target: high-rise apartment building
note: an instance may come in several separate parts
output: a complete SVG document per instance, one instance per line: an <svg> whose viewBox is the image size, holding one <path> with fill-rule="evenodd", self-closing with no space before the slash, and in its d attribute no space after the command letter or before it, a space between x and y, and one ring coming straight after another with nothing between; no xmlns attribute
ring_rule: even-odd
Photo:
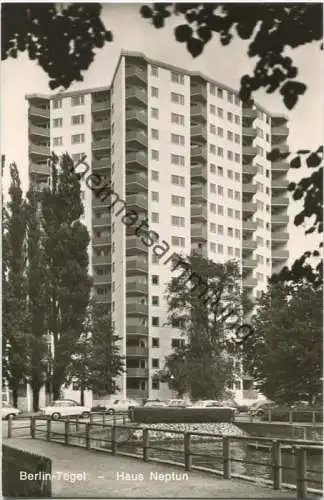
<svg viewBox="0 0 324 500"><path fill-rule="evenodd" d="M252 297L257 297L265 287L267 278L286 264L288 257L287 243L288 199L286 195L288 163L282 160L270 163L266 154L274 147L286 153L287 120L285 116L273 114L254 103L243 104L235 91L202 75L148 59L143 54L122 52L110 86L82 91L61 93L54 96L29 95L29 137L30 179L41 188L48 181L49 171L46 162L51 150L59 155L67 151L76 161L85 154L93 174L99 174L103 184L111 180L114 201L98 197L82 182L82 195L85 207L84 222L91 232L90 263L94 283L93 296L110 310L116 331L122 337L121 352L127 359L127 371L119 381L121 392L129 397L171 397L168 387L154 380L154 374L163 367L164 357L183 340L177 325L167 326L166 286L172 275L170 256L174 253L187 254L198 248L206 257L221 262L236 258L240 263L244 286ZM242 400L252 398L251 381L243 377L234 387L237 397ZM155 232L155 240L145 244L142 230L148 227Z"/></svg>

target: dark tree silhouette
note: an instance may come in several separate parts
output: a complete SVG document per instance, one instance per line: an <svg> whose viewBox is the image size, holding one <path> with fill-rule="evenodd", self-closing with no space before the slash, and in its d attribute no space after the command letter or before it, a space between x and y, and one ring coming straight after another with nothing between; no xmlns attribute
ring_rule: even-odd
<svg viewBox="0 0 324 500"><path fill-rule="evenodd" d="M97 3L90 3L84 4L80 3L66 4L44 3L4 3L2 7L1 20L1 28L2 60L12 57L17 58L18 52L22 52L27 50L29 58L37 61L50 78L49 85L51 89L63 86L66 90L73 81L83 81L82 71L87 70L96 55L93 49L103 47L105 43L112 41L112 33L106 30L100 18L102 7Z"/></svg>

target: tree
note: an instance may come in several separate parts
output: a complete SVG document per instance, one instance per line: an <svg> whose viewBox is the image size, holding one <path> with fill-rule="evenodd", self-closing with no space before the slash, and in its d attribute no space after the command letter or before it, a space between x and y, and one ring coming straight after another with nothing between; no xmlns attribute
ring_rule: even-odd
<svg viewBox="0 0 324 500"><path fill-rule="evenodd" d="M313 283L305 281L287 284L281 283L271 284L267 293L263 294L258 304L258 310L252 322L257 334L252 338L248 339L244 345L244 360L245 366L256 382L258 389L267 397L279 403L292 403L303 400L313 403L319 401L322 396L322 291L322 287L314 287Z"/></svg>
<svg viewBox="0 0 324 500"><path fill-rule="evenodd" d="M235 331L240 328L243 322L245 300L240 290L240 277L237 264L230 261L225 264L221 264L208 260L197 254L193 254L189 257L181 259L175 267L183 271L179 276L172 278L167 288L168 312L168 324L180 329L185 339L185 346L179 348L167 358L164 369L161 374L161 380L167 380L179 393L183 393L184 388L189 387L192 399L202 398L215 399L223 395L228 385L233 382L235 374L234 366L235 358L239 353L235 338Z"/></svg>
<svg viewBox="0 0 324 500"><path fill-rule="evenodd" d="M4 212L3 229L3 343L3 375L8 382L9 387L12 391L14 406L17 406L19 386L25 381L27 362L26 356L27 344L28 313L27 308L27 286L25 269L26 263L26 250L25 246L26 226L26 212L17 165L13 163L10 167L11 182L9 190L10 199Z"/></svg>
<svg viewBox="0 0 324 500"><path fill-rule="evenodd" d="M70 360L76 349L76 345L82 331L86 316L90 293L91 281L88 275L88 254L87 250L90 239L87 229L79 220L83 212L83 208L80 197L80 183L72 168L73 164L72 159L67 155L63 155L60 162L54 154L50 160L51 168L50 188L44 190L41 197L42 217L42 230L44 234L44 250L47 279L45 284L47 305L48 329L53 338L54 347L52 377L52 387L54 399L59 397L61 387L65 381Z"/></svg>
<svg viewBox="0 0 324 500"><path fill-rule="evenodd" d="M84 4L76 3L68 4L42 3L38 4L32 3L3 3L1 17L2 47L2 61L9 57L17 58L18 52L27 51L30 59L38 62L50 78L49 85L52 90L62 85L66 90L75 81L83 81L82 71L87 70L95 56L94 48L103 48L106 42L112 41L112 33L106 30L100 18L102 7L99 3Z"/></svg>
<svg viewBox="0 0 324 500"><path fill-rule="evenodd" d="M115 379L117 376L124 372L124 359L119 354L119 348L118 343L120 339L114 332L110 315L107 312L105 306L94 302L89 309L89 313L84 330L77 344L77 350L71 362L69 371L70 381L74 380L78 383L81 393L81 404L84 404L84 392L86 389L91 390L100 395L114 394L118 389Z"/></svg>

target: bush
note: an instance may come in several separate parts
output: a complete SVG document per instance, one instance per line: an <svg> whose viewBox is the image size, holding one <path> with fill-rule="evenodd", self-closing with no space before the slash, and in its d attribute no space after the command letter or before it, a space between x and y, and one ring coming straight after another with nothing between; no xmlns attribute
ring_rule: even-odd
<svg viewBox="0 0 324 500"><path fill-rule="evenodd" d="M220 422L229 423L234 421L234 410L229 408L160 408L140 407L132 409L131 419L136 422L149 423L199 423Z"/></svg>

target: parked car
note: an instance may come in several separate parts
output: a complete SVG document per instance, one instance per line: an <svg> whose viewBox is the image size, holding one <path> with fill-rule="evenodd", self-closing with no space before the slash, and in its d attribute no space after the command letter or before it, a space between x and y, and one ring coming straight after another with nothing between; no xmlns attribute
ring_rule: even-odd
<svg viewBox="0 0 324 500"><path fill-rule="evenodd" d="M55 420L61 417L66 416L81 416L85 418L89 417L91 411L90 407L83 406L73 400L57 400L50 405L40 410L43 415L50 416Z"/></svg>
<svg viewBox="0 0 324 500"><path fill-rule="evenodd" d="M249 411L250 414L254 416L260 417L264 416L269 409L275 407L276 405L277 404L271 401L258 401L250 406Z"/></svg>
<svg viewBox="0 0 324 500"><path fill-rule="evenodd" d="M140 405L136 400L128 399L117 399L112 401L103 403L105 406L105 410L109 413L107 414L112 414L120 412L126 412L135 408L136 407L140 406Z"/></svg>
<svg viewBox="0 0 324 500"><path fill-rule="evenodd" d="M218 401L214 400L200 400L195 402L190 406L193 408L203 408L216 407L220 407L221 405L222 404Z"/></svg>
<svg viewBox="0 0 324 500"><path fill-rule="evenodd" d="M235 410L235 414L238 415L240 412L239 405L234 400L230 399L231 400L225 400L220 402L220 406L223 407L232 408Z"/></svg>
<svg viewBox="0 0 324 500"><path fill-rule="evenodd" d="M21 410L18 409L9 404L3 402L1 410L2 414L2 419L9 419L9 417L15 418L18 415L22 413Z"/></svg>
<svg viewBox="0 0 324 500"><path fill-rule="evenodd" d="M158 400L148 400L144 402L143 407L150 407L154 408L159 407L166 407L168 406L166 402Z"/></svg>
<svg viewBox="0 0 324 500"><path fill-rule="evenodd" d="M167 406L170 407L179 408L183 408L190 407L192 402L184 400L180 399L172 399L167 402Z"/></svg>

